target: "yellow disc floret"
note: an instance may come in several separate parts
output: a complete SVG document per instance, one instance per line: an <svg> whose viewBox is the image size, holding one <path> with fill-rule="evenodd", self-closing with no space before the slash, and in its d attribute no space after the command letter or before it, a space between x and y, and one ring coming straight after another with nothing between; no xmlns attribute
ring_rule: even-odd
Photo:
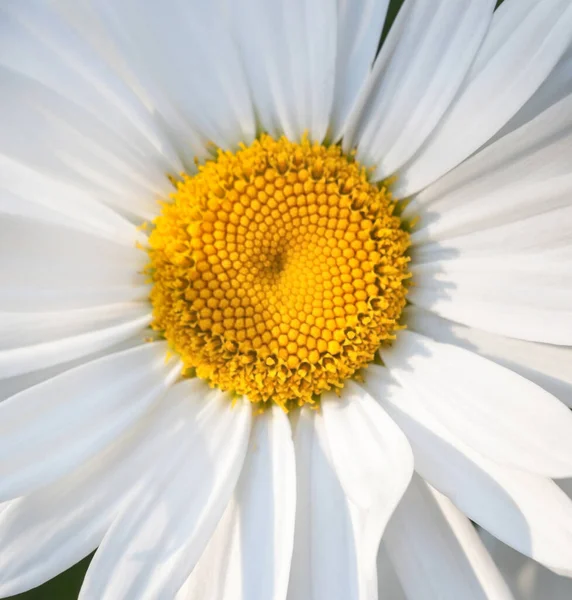
<svg viewBox="0 0 572 600"><path fill-rule="evenodd" d="M264 135L249 146L243 146L236 152L219 151L217 158L200 166L196 175L182 175L171 203L165 203L150 236L150 262L148 271L152 279L153 328L162 332L189 371L221 388L246 396L253 402L274 402L285 408L312 402L324 391L337 388L374 358L377 348L393 339L405 303L409 237L394 212L395 205L386 187L369 182L366 170L337 146L314 145L305 138L300 144Z"/></svg>

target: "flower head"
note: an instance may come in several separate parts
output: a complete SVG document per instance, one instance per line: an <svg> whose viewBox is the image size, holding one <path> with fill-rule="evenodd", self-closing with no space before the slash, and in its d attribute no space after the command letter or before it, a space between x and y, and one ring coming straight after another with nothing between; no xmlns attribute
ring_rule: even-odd
<svg viewBox="0 0 572 600"><path fill-rule="evenodd" d="M9 596L39 585L96 549L82 588L81 599L367 600L386 597L392 579L407 598L510 598L510 591L471 523L558 573L572 574L572 502L552 479L572 477L571 355L572 123L572 4L567 0L506 0L496 11L494 0L406 0L378 53L386 0L82 0L7 0L0 4L0 186L0 596Z"/></svg>

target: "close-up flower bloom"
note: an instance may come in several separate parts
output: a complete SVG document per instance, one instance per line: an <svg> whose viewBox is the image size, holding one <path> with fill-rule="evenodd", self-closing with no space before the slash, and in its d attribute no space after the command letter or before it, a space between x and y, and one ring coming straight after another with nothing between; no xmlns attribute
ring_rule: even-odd
<svg viewBox="0 0 572 600"><path fill-rule="evenodd" d="M405 0L392 25L383 32L389 0L3 0L0 13L0 597L8 597L38 587L94 552L79 595L82 600L394 600L547 598L572 573L572 501L562 488L572 476L572 28L572 1L566 0L444 0ZM526 590L501 547L543 574Z"/></svg>

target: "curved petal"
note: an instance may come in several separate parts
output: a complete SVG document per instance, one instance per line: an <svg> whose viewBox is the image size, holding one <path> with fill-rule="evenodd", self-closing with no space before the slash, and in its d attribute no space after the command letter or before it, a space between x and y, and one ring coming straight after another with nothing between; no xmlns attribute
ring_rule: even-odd
<svg viewBox="0 0 572 600"><path fill-rule="evenodd" d="M406 197L422 189L455 167L485 143L506 124L542 84L563 55L572 39L572 5L565 0L549 0L542 2L535 0L506 0L495 13L489 31L455 100L426 143L404 168L394 191L397 197Z"/></svg>
<svg viewBox="0 0 572 600"><path fill-rule="evenodd" d="M150 173L179 172L181 164L149 108L145 98L133 83L123 68L123 62L117 55L112 58L102 48L109 49L112 45L110 37L111 30L99 31L99 46L90 31L79 30L61 16L67 0L61 0L56 3L41 1L25 4L12 0L2 3L2 34L0 38L0 62L13 70L41 83L49 89L59 91L68 99L92 116L105 116L104 120L116 134L127 151L148 161L147 168ZM76 9L94 29L99 18L88 10L89 0L73 2Z"/></svg>
<svg viewBox="0 0 572 600"><path fill-rule="evenodd" d="M404 210L404 217L419 219L419 223L412 235L414 245L442 242L439 248L448 249L450 254L462 256L467 253L462 236L513 223L523 219L571 205L572 178L568 156L572 151L572 95L555 104L533 120L482 150L415 197ZM474 250L480 255L496 257L507 245L494 247L482 245Z"/></svg>
<svg viewBox="0 0 572 600"><path fill-rule="evenodd" d="M94 235L100 236L119 244L132 247L138 242L143 244L146 238L133 224L109 207L98 201L92 192L77 186L67 184L10 158L0 155L0 213L25 217L66 226Z"/></svg>
<svg viewBox="0 0 572 600"><path fill-rule="evenodd" d="M352 381L346 381L340 397L332 393L323 394L321 402L324 428L336 474L348 499L359 513L358 552L359 575L363 586L362 592L367 597L377 589L375 573L377 556L380 540L386 525L407 487L413 472L413 457L406 438L396 425L370 396L358 385Z"/></svg>
<svg viewBox="0 0 572 600"><path fill-rule="evenodd" d="M0 312L0 351L13 349L25 346L32 346L65 338L70 338L94 331L113 327L137 319L146 315L150 309L149 304L142 302L127 303L104 305L75 310L47 312Z"/></svg>
<svg viewBox="0 0 572 600"><path fill-rule="evenodd" d="M420 194L406 208L405 217L420 216L420 228L411 235L414 245L413 286L409 300L442 316L491 332L527 340L566 345L572 343L571 279L572 259L570 239L572 235L572 179L568 158L572 150L572 96L557 103L534 120L489 146Z"/></svg>
<svg viewBox="0 0 572 600"><path fill-rule="evenodd" d="M0 351L0 379L16 376L73 360L110 347L125 340L142 331L151 321L150 307L142 305L138 316L101 329L97 329L76 335L38 343L30 345L25 345ZM26 325L40 317L46 318L46 314L28 313L12 314L0 313L0 332L3 318L24 317L15 321L24 321ZM57 320L61 313L48 314L48 316ZM65 315L61 320L65 323Z"/></svg>
<svg viewBox="0 0 572 600"><path fill-rule="evenodd" d="M360 600L365 597L360 594L356 541L350 506L333 468L329 444L324 430L323 417L315 412L303 407L296 427L294 441L296 454L297 494L295 536L287 600Z"/></svg>
<svg viewBox="0 0 572 600"><path fill-rule="evenodd" d="M255 418L244 466L234 494L214 534L188 580L176 596L179 600L207 597L211 600L268 600L284 600L287 590L294 535L296 488L294 450L290 426L286 413L276 405L263 414Z"/></svg>
<svg viewBox="0 0 572 600"><path fill-rule="evenodd" d="M380 520L383 529L405 490L413 472L413 458L405 437L392 421L366 391L353 381L347 380L339 397L332 392L326 393L322 396L321 404L325 431L327 436L336 473L348 498L358 507L367 511L381 511Z"/></svg>
<svg viewBox="0 0 572 600"><path fill-rule="evenodd" d="M374 61L388 6L390 0L338 0L338 29L335 85L331 123L331 138L336 141L343 135L348 119L362 89L369 77L371 67Z"/></svg>
<svg viewBox="0 0 572 600"><path fill-rule="evenodd" d="M7 378L8 379L0 379L0 402L1 402L20 392L53 378L69 370L100 358L132 348L140 346L145 339L139 333L124 341L94 353L66 362L60 364L21 375Z"/></svg>
<svg viewBox="0 0 572 600"><path fill-rule="evenodd" d="M408 299L416 305L451 320L495 334L524 340L565 346L572 344L572 311L570 307L571 287L570 270L572 262L572 248L567 249L555 249L534 255L523 253L500 259L475 259L451 263L450 273L435 273L435 269L450 270L443 262L437 267L423 267L424 273L415 277L420 285L412 287ZM556 237L558 228L571 228L565 223L572 223L572 207L565 211L555 211L550 219L533 218L538 229L528 222L529 227L540 235L543 227L551 227ZM497 231L505 229L507 237L518 232L507 227Z"/></svg>
<svg viewBox="0 0 572 600"><path fill-rule="evenodd" d="M183 396L187 409L179 419L164 452L154 460L138 488L106 534L88 570L79 599L123 599L174 598L199 559L227 506L240 474L248 443L252 409L248 401L241 399L233 407L230 395L215 389L204 399L189 393L190 382L184 381L173 389L173 394Z"/></svg>
<svg viewBox="0 0 572 600"><path fill-rule="evenodd" d="M562 345L572 345L572 255L568 256L561 252L554 251L535 254L524 253L495 258L453 259L411 266L414 286L408 299L413 303L445 317L493 333L533 341Z"/></svg>
<svg viewBox="0 0 572 600"><path fill-rule="evenodd" d="M468 600L512 600L512 595L469 520L446 498L428 486L419 476L415 475L408 489L389 523L384 536L384 543L388 556L409 599L430 600L456 600L460 598Z"/></svg>
<svg viewBox="0 0 572 600"><path fill-rule="evenodd" d="M404 593L403 588L398 578L394 568L389 559L383 538L379 549L377 562L378 574L378 598L383 599L387 598L393 600L408 600Z"/></svg>
<svg viewBox="0 0 572 600"><path fill-rule="evenodd" d="M49 483L71 471L84 461L97 453L138 420L161 396L179 374L180 366L166 361L167 343L157 342L143 345L84 364L18 393L0 403L0 499L8 499L22 495Z"/></svg>
<svg viewBox="0 0 572 600"><path fill-rule="evenodd" d="M568 50L538 90L522 108L498 133L494 138L499 138L519 128L523 125L529 122L555 104L572 93L572 43Z"/></svg>
<svg viewBox="0 0 572 600"><path fill-rule="evenodd" d="M333 102L336 68L337 7L334 0L278 0L270 3L265 0L246 0L240 3L231 2L231 19L240 54L246 71L257 116L263 129L274 135L285 135L292 140L298 140L306 131L314 141L321 142L327 134Z"/></svg>
<svg viewBox="0 0 572 600"><path fill-rule="evenodd" d="M134 247L125 247L97 237L56 225L15 217L5 217L0 222L0 277L2 284L0 291L0 310L10 312L65 310L97 305L125 302L146 298L149 294L143 270L148 259L146 253Z"/></svg>
<svg viewBox="0 0 572 600"><path fill-rule="evenodd" d="M409 331L401 331L392 347L383 353L383 360L397 381L407 390L419 395L427 409L449 430L482 455L502 464L551 477L568 477L572 471L572 413L559 401L541 388L509 370L470 351L434 340Z"/></svg>
<svg viewBox="0 0 572 600"><path fill-rule="evenodd" d="M3 92L0 102L0 125L4 133L0 141L0 153L32 169L41 171L65 184L90 192L96 199L124 213L146 219L153 218L158 212L157 200L167 195L172 188L165 171L140 157L129 148L100 116L91 115L88 111L62 95L61 91L55 91L32 78L0 65L0 82Z"/></svg>
<svg viewBox="0 0 572 600"><path fill-rule="evenodd" d="M572 363L572 348L537 343L508 338L465 326L442 318L431 312L412 305L404 310L404 319L409 329L440 342L456 345L476 353L514 371L520 375L542 387L572 408L572 373L570 367Z"/></svg>
<svg viewBox="0 0 572 600"><path fill-rule="evenodd" d="M559 575L547 569L540 564L515 551L492 536L482 529L479 533L486 547L508 583L511 587L515 596L519 600L538 600L544 598L552 600L568 600L572 595L572 579L568 577Z"/></svg>
<svg viewBox="0 0 572 600"><path fill-rule="evenodd" d="M366 164L376 166L375 176L380 179L388 177L412 157L438 124L461 85L487 31L494 7L494 0L477 1L465 0L454 2L444 0L410 0L403 5L375 64L373 72L351 118L344 140L344 148L357 147L357 157Z"/></svg>
<svg viewBox="0 0 572 600"><path fill-rule="evenodd" d="M132 76L136 80L166 129L169 138L185 161L187 168L192 167L193 154L205 157L205 145L212 144L228 149L253 140L255 133L255 116L242 63L230 29L229 16L223 2L204 2L200 0L167 0L159 4L153 0L129 0L118 3L111 0L90 2L89 6L114 44ZM149 43L150 38L161 43Z"/></svg>
<svg viewBox="0 0 572 600"><path fill-rule="evenodd" d="M422 399L415 394L400 387L385 368L373 364L367 369L365 387L381 404L406 434L414 452L416 471L429 483L452 500L458 508L471 519L514 548L553 569L569 573L572 562L572 502L552 480L543 477L504 467L482 456L470 448L461 437L453 435L427 410Z"/></svg>
<svg viewBox="0 0 572 600"><path fill-rule="evenodd" d="M88 43L89 37L71 27L58 13L62 3L37 2L26 4L10 1L1 4L0 58L4 109L0 117L4 133L0 147L7 155L60 180L74 184L103 202L125 212L147 218L157 213L156 197L167 194L171 187L164 174L181 172L182 164L153 112L154 108L130 75L122 70L124 56L111 59ZM105 49L113 45L109 29L95 37ZM122 22L124 33L131 20Z"/></svg>
<svg viewBox="0 0 572 600"><path fill-rule="evenodd" d="M20 593L39 585L67 569L97 548L110 525L131 491L157 454L170 441L169 436L181 410L181 399L175 398L173 393L168 393L164 401L129 432L73 472L36 492L6 503L6 510L0 512L0 593L2 597ZM195 379L191 392L205 396L208 392L207 385Z"/></svg>

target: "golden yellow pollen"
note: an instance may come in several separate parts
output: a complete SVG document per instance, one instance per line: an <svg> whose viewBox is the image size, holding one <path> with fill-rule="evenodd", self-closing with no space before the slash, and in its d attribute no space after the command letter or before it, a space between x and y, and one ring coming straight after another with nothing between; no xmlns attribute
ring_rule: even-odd
<svg viewBox="0 0 572 600"><path fill-rule="evenodd" d="M285 408L312 402L324 391L337 388L374 358L377 348L393 339L405 303L409 237L394 212L395 206L386 187L368 182L366 170L337 146L314 145L305 138L300 144L264 135L249 146L242 146L237 152L219 151L217 158L199 167L197 175L182 175L170 204L165 204L151 234L148 271L152 279L153 328L162 332L189 371L221 388L246 396L253 402L274 402Z"/></svg>

